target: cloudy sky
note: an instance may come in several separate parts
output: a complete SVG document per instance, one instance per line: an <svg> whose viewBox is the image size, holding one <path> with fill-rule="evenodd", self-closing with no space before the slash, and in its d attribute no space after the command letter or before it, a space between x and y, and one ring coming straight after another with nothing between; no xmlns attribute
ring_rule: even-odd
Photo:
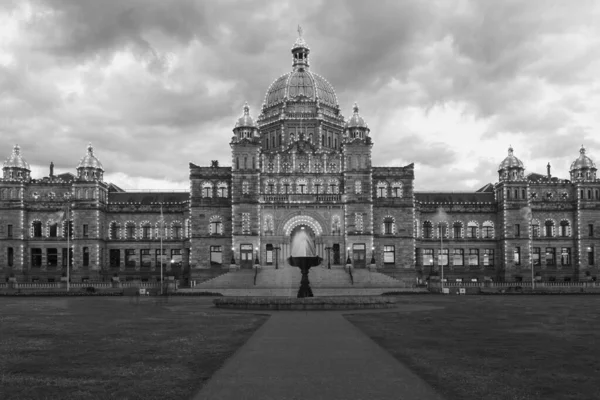
<svg viewBox="0 0 600 400"><path fill-rule="evenodd" d="M231 129L246 100L256 117L268 87L275 78L291 70L291 49L300 23L311 50L311 69L327 78L335 88L345 117L349 117L355 100L372 131L374 166L401 166L415 162L417 190L471 190L497 180L497 167L511 143L529 172L543 172L550 161L555 175L564 178L582 143L591 157L600 163L600 8L595 0L461 1L307 1L21 0L0 0L0 156L5 159L17 142L36 177L47 176L49 161L54 161L57 172L73 171L90 141L104 166L106 179L124 188L153 189L187 189L188 162L207 166L213 158L229 166Z"/></svg>

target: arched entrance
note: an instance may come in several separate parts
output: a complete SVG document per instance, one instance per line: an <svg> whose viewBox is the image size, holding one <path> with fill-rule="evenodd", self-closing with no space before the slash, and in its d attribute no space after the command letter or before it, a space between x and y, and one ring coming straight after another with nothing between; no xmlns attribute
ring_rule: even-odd
<svg viewBox="0 0 600 400"><path fill-rule="evenodd" d="M316 251L315 234L311 227L304 225L297 225L292 231L290 236L291 254L292 257L313 257L317 255Z"/></svg>

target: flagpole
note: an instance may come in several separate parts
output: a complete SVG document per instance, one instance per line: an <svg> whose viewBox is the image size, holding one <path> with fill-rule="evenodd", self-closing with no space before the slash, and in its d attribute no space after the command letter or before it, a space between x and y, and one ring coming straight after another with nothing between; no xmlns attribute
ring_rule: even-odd
<svg viewBox="0 0 600 400"><path fill-rule="evenodd" d="M161 280L160 278L161 283L161 287L160 292L162 296L163 292L163 240L164 224L164 220L162 204L161 205L161 222L160 243L160 266Z"/></svg>

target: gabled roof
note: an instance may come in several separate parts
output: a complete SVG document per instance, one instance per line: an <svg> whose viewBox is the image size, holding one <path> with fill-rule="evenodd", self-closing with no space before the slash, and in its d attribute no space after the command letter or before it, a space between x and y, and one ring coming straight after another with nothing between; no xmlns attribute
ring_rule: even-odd
<svg viewBox="0 0 600 400"><path fill-rule="evenodd" d="M495 201L493 192L415 192L415 201L423 203L494 203Z"/></svg>
<svg viewBox="0 0 600 400"><path fill-rule="evenodd" d="M482 193L482 192L486 193L489 192L493 193L494 191L494 186L492 183L488 183L476 191L478 193Z"/></svg>

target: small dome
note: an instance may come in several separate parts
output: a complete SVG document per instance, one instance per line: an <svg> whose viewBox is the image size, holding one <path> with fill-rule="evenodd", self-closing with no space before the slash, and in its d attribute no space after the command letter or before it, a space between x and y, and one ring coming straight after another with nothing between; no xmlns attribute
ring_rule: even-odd
<svg viewBox="0 0 600 400"><path fill-rule="evenodd" d="M571 164L570 171L582 169L596 169L595 163L585 154L586 151L582 144L579 157Z"/></svg>
<svg viewBox="0 0 600 400"><path fill-rule="evenodd" d="M354 104L353 111L353 116L346 122L345 127L346 129L357 128L362 128L369 129L367 124L364 120L359 114L359 110L358 106L355 102Z"/></svg>
<svg viewBox="0 0 600 400"><path fill-rule="evenodd" d="M77 167L77 169L84 168L90 168L99 169L103 171L103 167L99 160L96 157L93 152L93 148L91 144L91 142L88 146L87 150L87 154L81 159Z"/></svg>
<svg viewBox="0 0 600 400"><path fill-rule="evenodd" d="M11 154L8 158L4 163L3 168L17 168L31 171L30 170L30 166L23 158L20 153L20 145L15 145Z"/></svg>
<svg viewBox="0 0 600 400"><path fill-rule="evenodd" d="M249 114L249 107L247 102L246 102L243 109L244 110L244 114L238 119L235 125L235 128L242 128L246 127L253 128L258 128L257 124L255 122L251 116Z"/></svg>
<svg viewBox="0 0 600 400"><path fill-rule="evenodd" d="M508 156L500 163L499 167L499 171L507 169L519 168L524 169L524 165L518 158L514 156L512 146L510 146L508 150Z"/></svg>

